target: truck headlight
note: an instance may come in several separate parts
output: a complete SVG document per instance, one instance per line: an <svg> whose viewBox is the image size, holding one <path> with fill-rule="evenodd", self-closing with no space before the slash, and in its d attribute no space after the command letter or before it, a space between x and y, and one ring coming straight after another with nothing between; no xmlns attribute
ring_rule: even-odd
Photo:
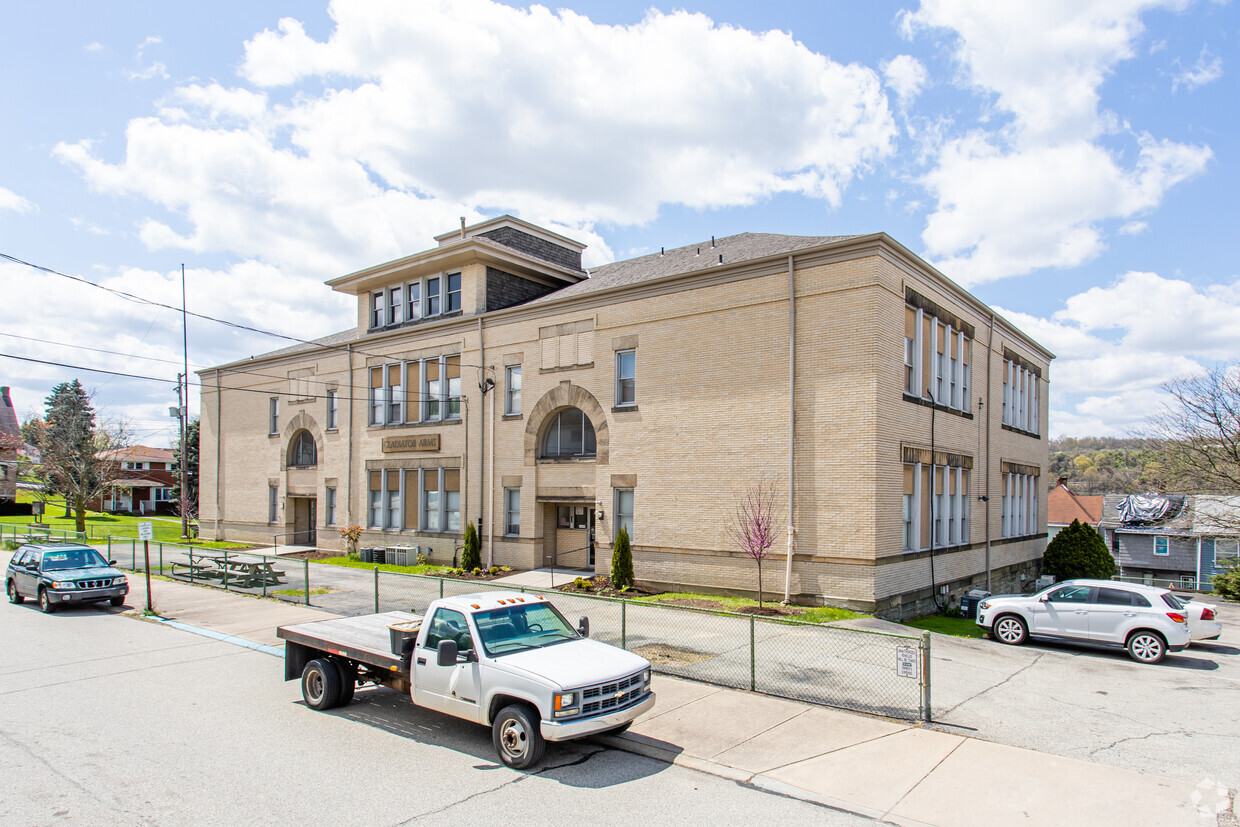
<svg viewBox="0 0 1240 827"><path fill-rule="evenodd" d="M576 695L573 691L566 693L557 693L554 697L554 708L553 715L556 717L566 717L575 715L579 712L576 702Z"/></svg>
<svg viewBox="0 0 1240 827"><path fill-rule="evenodd" d="M642 674L642 682L645 684L649 684L651 680L651 669L647 668Z"/></svg>

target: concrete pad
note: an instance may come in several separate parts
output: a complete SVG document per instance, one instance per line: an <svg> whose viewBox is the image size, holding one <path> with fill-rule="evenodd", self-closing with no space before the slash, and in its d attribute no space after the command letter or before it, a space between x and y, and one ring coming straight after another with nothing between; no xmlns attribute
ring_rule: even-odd
<svg viewBox="0 0 1240 827"><path fill-rule="evenodd" d="M577 570L557 569L553 571L548 568L541 568L518 573L504 577L497 578L490 582L508 586L547 589L553 588L553 585L563 585L578 577L592 578L597 573L587 570Z"/></svg>
<svg viewBox="0 0 1240 827"><path fill-rule="evenodd" d="M719 687L656 673L652 675L652 688L657 698L655 708L642 720L650 720L705 697L725 690Z"/></svg>
<svg viewBox="0 0 1240 827"><path fill-rule="evenodd" d="M1194 782L1175 780L968 738L890 811L891 816L930 823L990 827L997 824L1055 825L1072 824L1122 824L1126 827L1184 825L1200 825L1206 822L1197 814L1192 796L1199 788ZM975 806L981 795L986 806ZM1203 807L1216 804L1202 801Z"/></svg>
<svg viewBox="0 0 1240 827"><path fill-rule="evenodd" d="M803 713L753 738L715 756L716 761L754 773L760 773L893 734L909 727L885 720L818 707L807 707Z"/></svg>
<svg viewBox="0 0 1240 827"><path fill-rule="evenodd" d="M685 753L702 758L711 758L800 714L806 705L733 690L722 690L682 705L668 712L637 722L630 731L647 738L677 746Z"/></svg>
<svg viewBox="0 0 1240 827"><path fill-rule="evenodd" d="M913 789L942 761L965 741L963 737L914 728L905 730L765 773L765 776L821 796L860 807L866 812L888 812ZM988 788L978 786L968 795L964 795L944 813L975 805L980 791ZM954 824L949 816L936 823ZM1005 823L996 819L991 825Z"/></svg>

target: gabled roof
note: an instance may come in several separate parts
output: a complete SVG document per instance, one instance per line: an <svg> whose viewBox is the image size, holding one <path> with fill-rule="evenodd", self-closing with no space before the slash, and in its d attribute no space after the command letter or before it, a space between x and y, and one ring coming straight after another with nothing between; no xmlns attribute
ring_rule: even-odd
<svg viewBox="0 0 1240 827"><path fill-rule="evenodd" d="M3 386L0 390L0 450L18 450L24 443L21 437L20 425L10 395L8 386Z"/></svg>
<svg viewBox="0 0 1240 827"><path fill-rule="evenodd" d="M143 462L147 461L164 462L174 462L174 455L171 450L140 445L136 445L111 452L111 456L115 461L126 462Z"/></svg>
<svg viewBox="0 0 1240 827"><path fill-rule="evenodd" d="M1102 518L1104 496L1083 496L1074 494L1066 485L1060 484L1053 487L1048 496L1048 525L1070 525L1074 519L1095 527Z"/></svg>

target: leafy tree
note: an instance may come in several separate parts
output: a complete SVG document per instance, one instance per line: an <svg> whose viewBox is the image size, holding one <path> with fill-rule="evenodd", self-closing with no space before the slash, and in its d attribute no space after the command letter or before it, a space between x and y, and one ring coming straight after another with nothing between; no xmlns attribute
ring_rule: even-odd
<svg viewBox="0 0 1240 827"><path fill-rule="evenodd" d="M461 559L461 568L467 571L472 571L477 568L481 568L480 547L480 542L474 526L472 522L466 524Z"/></svg>
<svg viewBox="0 0 1240 827"><path fill-rule="evenodd" d="M726 526L726 533L746 555L756 563L758 578L758 600L760 607L763 602L762 564L775 540L775 488L763 480L748 489L737 505L732 519Z"/></svg>
<svg viewBox="0 0 1240 827"><path fill-rule="evenodd" d="M199 442L200 420L196 418L187 424L185 435L186 448L187 514L192 519L196 519L198 513L199 495ZM181 498L180 480L181 446L179 438L173 447L174 461L173 469L175 476L171 493L172 499L179 515Z"/></svg>
<svg viewBox="0 0 1240 827"><path fill-rule="evenodd" d="M614 587L621 588L633 587L634 582L634 575L629 535L626 528L621 527L615 539L611 564L610 578Z"/></svg>
<svg viewBox="0 0 1240 827"><path fill-rule="evenodd" d="M1232 563L1226 567L1224 572L1213 577L1213 592L1229 600L1240 601L1240 564Z"/></svg>
<svg viewBox="0 0 1240 827"><path fill-rule="evenodd" d="M21 424L20 429L22 441L27 444L38 447L47 427L47 423L31 412Z"/></svg>
<svg viewBox="0 0 1240 827"><path fill-rule="evenodd" d="M124 427L97 428L89 396L77 379L55 386L45 401L46 428L39 445L43 463L42 471L45 487L65 497L66 507L74 512L76 531L85 532L86 503L100 496L118 476L119 464L114 458L118 450L125 445Z"/></svg>
<svg viewBox="0 0 1240 827"><path fill-rule="evenodd" d="M1116 573L1115 563L1102 537L1090 526L1074 520L1072 524L1060 531L1049 543L1043 557L1043 572L1056 576L1057 581L1079 578L1108 579Z"/></svg>

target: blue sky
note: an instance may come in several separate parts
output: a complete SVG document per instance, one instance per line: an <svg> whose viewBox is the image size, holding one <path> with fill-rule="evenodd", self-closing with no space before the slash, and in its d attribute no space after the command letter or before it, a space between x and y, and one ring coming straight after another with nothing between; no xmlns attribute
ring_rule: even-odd
<svg viewBox="0 0 1240 827"><path fill-rule="evenodd" d="M180 265L186 265L191 310L306 339L350 326L355 310L322 280L434 245L433 234L506 211L587 241L592 264L742 231L827 234L885 231L994 306L1058 355L1051 371L1051 435L1123 435L1161 404L1159 384L1240 355L1240 269L1231 249L1240 179L1236 63L1240 19L1234 2L928 0L837 4L706 2L684 7L593 1L541 8L479 0L353 0L348 3L90 4L47 2L8 9L10 39L0 58L7 128L0 133L0 253L168 304L180 304ZM52 384L79 375L105 418L127 420L144 444L167 445L181 343L180 316L16 264L0 261L7 308L0 353L163 378L150 382L0 358L0 374L21 414L39 409ZM287 342L201 322L190 322L191 369L276 349Z"/></svg>

